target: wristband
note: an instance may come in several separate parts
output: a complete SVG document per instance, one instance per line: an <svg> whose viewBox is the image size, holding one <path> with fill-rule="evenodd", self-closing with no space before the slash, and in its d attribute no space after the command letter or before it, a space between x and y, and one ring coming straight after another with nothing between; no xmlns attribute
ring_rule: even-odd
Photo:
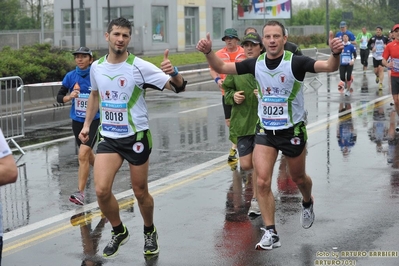
<svg viewBox="0 0 399 266"><path fill-rule="evenodd" d="M218 84L218 82L221 78L220 77L216 77L215 79L215 83Z"/></svg>
<svg viewBox="0 0 399 266"><path fill-rule="evenodd" d="M209 52L203 54L207 55L211 53L212 51L212 49L210 49Z"/></svg>
<svg viewBox="0 0 399 266"><path fill-rule="evenodd" d="M170 74L171 77L173 77L177 76L179 72L178 73L178 69L175 65L174 69L174 73Z"/></svg>
<svg viewBox="0 0 399 266"><path fill-rule="evenodd" d="M334 53L332 49L331 51L333 56L339 56L342 52L342 51L338 53Z"/></svg>

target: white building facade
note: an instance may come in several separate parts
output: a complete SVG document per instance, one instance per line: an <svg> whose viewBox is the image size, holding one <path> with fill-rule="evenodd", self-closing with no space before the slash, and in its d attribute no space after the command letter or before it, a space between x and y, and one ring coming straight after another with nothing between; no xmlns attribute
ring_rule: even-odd
<svg viewBox="0 0 399 266"><path fill-rule="evenodd" d="M130 49L136 54L147 54L158 53L166 49L176 52L192 51L199 39L205 37L209 31L215 45L223 45L221 40L225 28L232 27L232 0L142 0L138 1L126 0L84 0L85 22L85 44L92 49L107 49L108 45L104 37L107 27L109 13L111 20L122 16L130 20L133 26L132 39L130 43ZM69 1L54 1L54 45L73 49L80 46L80 28L79 24L80 0L73 0ZM73 16L71 10L71 4L73 4ZM108 2L110 2L110 7L108 10Z"/></svg>

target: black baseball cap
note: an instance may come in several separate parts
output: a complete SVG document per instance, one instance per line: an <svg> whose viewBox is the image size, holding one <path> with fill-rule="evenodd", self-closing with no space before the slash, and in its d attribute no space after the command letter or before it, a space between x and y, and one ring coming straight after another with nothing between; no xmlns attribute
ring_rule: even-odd
<svg viewBox="0 0 399 266"><path fill-rule="evenodd" d="M251 42L255 44L262 44L262 41L260 35L257 33L251 32L249 33L242 38L241 44L244 45L244 43L249 42Z"/></svg>
<svg viewBox="0 0 399 266"><path fill-rule="evenodd" d="M85 47L81 47L79 48L72 53L73 55L80 54L87 54L91 56L92 58L93 56L92 52L89 48Z"/></svg>

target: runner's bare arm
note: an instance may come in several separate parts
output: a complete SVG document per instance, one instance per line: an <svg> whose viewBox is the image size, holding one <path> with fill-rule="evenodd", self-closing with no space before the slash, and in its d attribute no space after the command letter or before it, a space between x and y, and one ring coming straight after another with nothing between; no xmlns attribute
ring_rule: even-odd
<svg viewBox="0 0 399 266"><path fill-rule="evenodd" d="M212 50L212 43L210 37L210 33L207 33L206 39L201 39L198 43L196 47L198 51L202 52L205 55L208 62L211 68L218 73L223 74L237 74L235 63L226 63L218 57L215 54Z"/></svg>
<svg viewBox="0 0 399 266"><path fill-rule="evenodd" d="M342 42L339 38L335 38L333 37L333 33L334 32L330 31L329 36L329 45L332 53L328 59L329 60L320 60L316 61L314 67L316 72L333 72L337 70L340 64L340 55L344 47L344 46Z"/></svg>
<svg viewBox="0 0 399 266"><path fill-rule="evenodd" d="M171 90L177 93L184 91L187 83L188 82L184 80L182 76L178 71L177 67L174 67L168 58L169 51L167 48L164 53L164 59L162 63L161 64L161 70L166 74L170 75L170 77L169 81L165 84L165 88L169 90Z"/></svg>

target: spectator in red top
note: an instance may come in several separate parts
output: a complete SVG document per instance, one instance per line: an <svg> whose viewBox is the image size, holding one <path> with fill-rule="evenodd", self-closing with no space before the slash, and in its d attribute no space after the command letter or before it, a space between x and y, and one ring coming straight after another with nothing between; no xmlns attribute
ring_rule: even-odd
<svg viewBox="0 0 399 266"><path fill-rule="evenodd" d="M391 69L391 91L393 99L396 112L399 116L399 24L396 24L392 29L393 37L393 41L388 44L384 50L382 57L383 57L382 61L382 65ZM389 64L388 61L389 57L390 59Z"/></svg>

